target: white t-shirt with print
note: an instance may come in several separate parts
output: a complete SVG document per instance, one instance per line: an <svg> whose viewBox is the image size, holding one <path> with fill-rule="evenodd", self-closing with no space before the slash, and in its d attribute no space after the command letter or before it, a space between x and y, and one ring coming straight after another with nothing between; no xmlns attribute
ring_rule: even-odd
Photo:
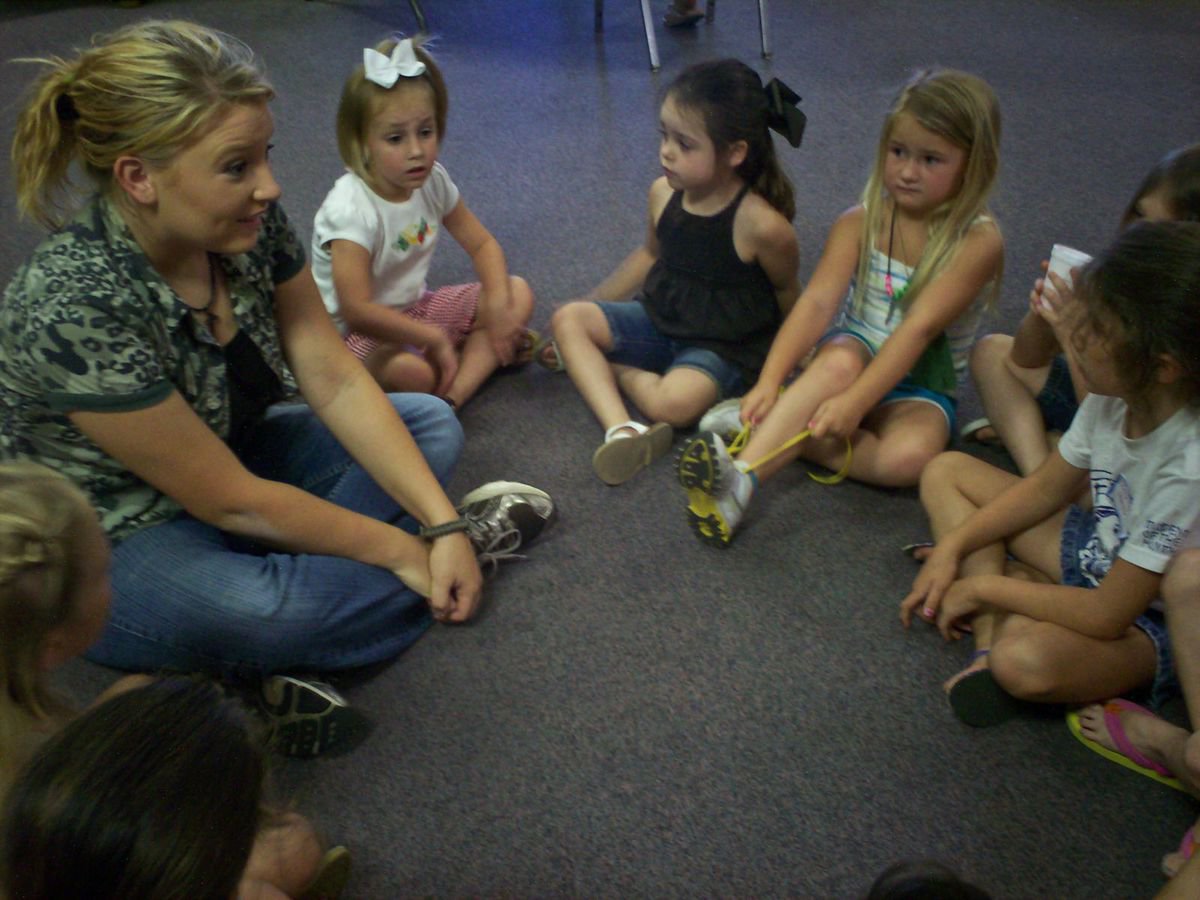
<svg viewBox="0 0 1200 900"><path fill-rule="evenodd" d="M1181 549L1200 544L1200 410L1186 406L1147 435L1132 440L1123 435L1127 406L1121 398L1088 394L1057 449L1069 465L1089 470L1095 535L1081 554L1080 564L1085 578L1095 586L1102 580L1117 557L1150 572L1163 573L1172 556Z"/></svg>
<svg viewBox="0 0 1200 900"><path fill-rule="evenodd" d="M415 303L425 291L426 277L444 218L457 206L461 195L441 163L435 163L426 181L406 202L392 202L380 197L357 175L347 172L336 181L315 216L312 245L312 271L326 307L342 332L346 331L333 281L330 242L336 239L348 240L363 247L370 253L373 301L401 309Z"/></svg>

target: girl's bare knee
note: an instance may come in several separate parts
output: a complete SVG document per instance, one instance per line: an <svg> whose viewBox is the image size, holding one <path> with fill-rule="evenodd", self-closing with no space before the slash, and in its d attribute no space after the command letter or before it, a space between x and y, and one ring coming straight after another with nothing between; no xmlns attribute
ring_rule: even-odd
<svg viewBox="0 0 1200 900"><path fill-rule="evenodd" d="M925 461L919 474L920 496L923 502L933 499L942 491L948 488L954 488L958 483L960 472L964 464L970 457L958 451L944 451Z"/></svg>
<svg viewBox="0 0 1200 900"><path fill-rule="evenodd" d="M1013 696L1026 700L1040 701L1053 695L1058 685L1058 679L1044 655L1036 626L1032 626L1017 637L999 640L992 648L988 658L992 673L998 684Z"/></svg>
<svg viewBox="0 0 1200 900"><path fill-rule="evenodd" d="M531 317L535 303L535 298L531 287L523 277L514 275L509 277L510 289L510 294L514 307L514 311L523 322L528 322Z"/></svg>
<svg viewBox="0 0 1200 900"><path fill-rule="evenodd" d="M586 306L591 305L586 301L572 301L556 309L551 317L551 326L554 334L560 338L570 331L581 329Z"/></svg>
<svg viewBox="0 0 1200 900"><path fill-rule="evenodd" d="M1012 336L1001 334L988 334L977 341L972 348L969 355L969 366L971 374L976 380L990 378L995 371L1004 364L1012 345Z"/></svg>
<svg viewBox="0 0 1200 900"><path fill-rule="evenodd" d="M401 353L392 357L375 373L376 379L387 392L400 392L431 393L436 386L437 380L433 367L424 359L412 353Z"/></svg>
<svg viewBox="0 0 1200 900"><path fill-rule="evenodd" d="M896 486L913 486L921 482L923 473L941 454L936 450L931 450L925 443L913 441L904 443L888 448L885 462L888 472Z"/></svg>
<svg viewBox="0 0 1200 900"><path fill-rule="evenodd" d="M806 370L827 381L836 388L844 388L853 383L865 368L865 362L856 348L839 344L829 344L820 352Z"/></svg>

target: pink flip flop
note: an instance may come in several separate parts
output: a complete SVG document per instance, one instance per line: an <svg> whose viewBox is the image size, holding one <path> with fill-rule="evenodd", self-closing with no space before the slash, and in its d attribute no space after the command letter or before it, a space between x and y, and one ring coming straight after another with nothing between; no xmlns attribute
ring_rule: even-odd
<svg viewBox="0 0 1200 900"><path fill-rule="evenodd" d="M1104 704L1104 723L1118 750L1113 751L1082 734L1078 711L1074 710L1067 713L1067 722L1071 733L1087 747L1107 759L1174 789L1187 792L1185 786L1162 765L1144 755L1130 742L1121 725L1119 715L1123 711L1155 716L1151 711L1129 700L1118 698Z"/></svg>

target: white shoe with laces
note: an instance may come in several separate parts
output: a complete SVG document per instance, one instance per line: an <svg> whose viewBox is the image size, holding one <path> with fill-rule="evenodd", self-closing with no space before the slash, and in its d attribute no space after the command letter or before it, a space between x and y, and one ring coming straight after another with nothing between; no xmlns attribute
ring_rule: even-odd
<svg viewBox="0 0 1200 900"><path fill-rule="evenodd" d="M525 558L516 551L534 541L556 516L556 507L549 494L531 485L508 481L495 481L483 485L471 491L462 498L457 508L459 515L467 519L469 526L467 531L481 566L487 565L494 569L501 561Z"/></svg>
<svg viewBox="0 0 1200 900"><path fill-rule="evenodd" d="M700 420L697 429L698 433L712 432L720 436L727 445L744 429L740 416L741 397L732 397L719 402L709 409Z"/></svg>

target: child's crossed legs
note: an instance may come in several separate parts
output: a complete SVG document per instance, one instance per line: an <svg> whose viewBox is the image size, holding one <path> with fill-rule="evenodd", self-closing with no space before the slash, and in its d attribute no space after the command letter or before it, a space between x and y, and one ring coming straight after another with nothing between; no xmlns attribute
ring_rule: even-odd
<svg viewBox="0 0 1200 900"><path fill-rule="evenodd" d="M1127 693L1154 680L1158 659L1153 642L1142 629L1131 627L1115 641L1093 638L1058 625L994 610L980 613L971 622L977 650L989 650L944 684L947 691L968 672L989 666L999 686L1017 698L1039 702L1083 702ZM951 452L938 456L927 467L921 479L921 500L930 518L935 542L1016 482L1019 477L963 453ZM1062 584L1061 542L1067 510L1062 510L1006 541L978 549L961 560L958 577L1005 574L1008 570L1007 553L1029 568L1028 576Z"/></svg>

